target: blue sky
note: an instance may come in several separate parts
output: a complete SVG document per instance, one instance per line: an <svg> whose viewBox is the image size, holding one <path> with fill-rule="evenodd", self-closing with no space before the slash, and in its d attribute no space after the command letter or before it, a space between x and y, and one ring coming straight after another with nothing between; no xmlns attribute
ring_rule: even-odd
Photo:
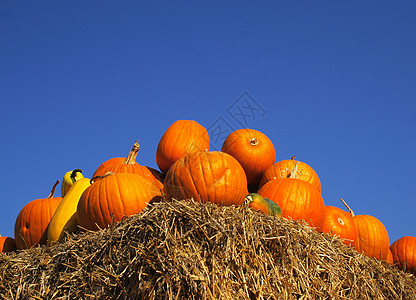
<svg viewBox="0 0 416 300"><path fill-rule="evenodd" d="M314 168L321 179L323 197L326 204L342 207L339 197L344 198L357 214L370 214L380 219L386 227L392 242L405 235L415 235L414 214L416 203L414 189L416 110L416 4L412 1L262 1L157 1L70 1L2 1L0 5L0 138L0 202L0 235L13 237L15 220L21 208L31 200L48 196L53 183L71 169L81 168L88 178L105 159L126 155L137 138L141 146L137 162L156 168L155 155L158 141L170 124L179 119L193 119L209 129L229 130L247 127L262 131L274 142L278 160L287 159L294 155ZM212 146L219 149L225 136L213 136Z"/></svg>

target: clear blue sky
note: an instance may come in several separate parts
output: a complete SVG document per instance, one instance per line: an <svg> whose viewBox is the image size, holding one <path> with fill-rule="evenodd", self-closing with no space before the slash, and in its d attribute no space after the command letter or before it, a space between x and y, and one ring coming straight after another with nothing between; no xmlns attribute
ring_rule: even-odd
<svg viewBox="0 0 416 300"><path fill-rule="evenodd" d="M193 119L210 129L250 127L262 131L273 141L277 151L277 160L287 159L294 155L314 168L322 181L322 194L326 204L342 207L339 197L344 198L358 214L370 214L380 219L388 230L391 242L406 234L416 236L414 217L416 206L414 175L416 166L416 2L412 1L162 1L2 1L0 5L0 117L1 127L0 167L0 235L13 237L15 220L21 208L31 200L46 197L56 179L62 179L65 172L77 168L83 169L85 177L90 177L99 164L112 157L126 156L135 140L141 144L138 160L140 164L156 167L155 156L158 141L170 124L179 119ZM212 147L220 148L223 137L217 135Z"/></svg>

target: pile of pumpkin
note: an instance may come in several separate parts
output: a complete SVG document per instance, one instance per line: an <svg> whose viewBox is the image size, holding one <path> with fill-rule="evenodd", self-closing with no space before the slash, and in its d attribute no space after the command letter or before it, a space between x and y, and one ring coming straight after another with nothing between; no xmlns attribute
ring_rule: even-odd
<svg viewBox="0 0 416 300"><path fill-rule="evenodd" d="M139 213L148 205L155 201L169 201L173 199L192 199L196 201L209 202L219 205L248 205L255 210L293 220L303 220L318 231L340 237L343 242L368 256L395 264L400 268L416 274L416 237L407 236L399 239L390 245L386 228L376 217L368 215L355 215L345 202L341 199L349 211L337 207L325 205L321 193L321 184L317 173L306 163L292 159L275 162L276 154L273 144L269 138L261 132L253 129L240 129L233 132L225 139L221 151L209 151L210 145L208 132L201 124L191 120L178 120L167 129L160 140L156 154L156 162L160 171L137 163L136 158L140 147L137 141L126 158L118 157L109 159L101 164L90 179L84 177L80 169L71 170L64 175L61 185L61 197L53 197L58 180L53 187L48 198L32 200L23 207L16 219L14 237L0 237L0 253L30 248L39 245L52 245L61 241L67 233L71 233L81 229L94 231L108 227L126 217Z"/></svg>

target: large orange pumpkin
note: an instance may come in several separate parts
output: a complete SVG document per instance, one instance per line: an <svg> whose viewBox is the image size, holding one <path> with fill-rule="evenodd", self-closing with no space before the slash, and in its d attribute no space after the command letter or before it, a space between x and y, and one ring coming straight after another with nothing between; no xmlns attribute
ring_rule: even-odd
<svg viewBox="0 0 416 300"><path fill-rule="evenodd" d="M178 120L169 127L163 135L159 142L156 153L156 162L160 170L164 173L166 173L173 163L179 159L193 152L205 151L209 151L210 145L208 131L200 124L193 120Z"/></svg>
<svg viewBox="0 0 416 300"><path fill-rule="evenodd" d="M188 199L192 198L196 201L211 202L220 205L238 205L242 204L247 194L247 181L245 173L238 161L229 154L217 151L211 152L194 152L180 159L173 164L167 173L165 178L164 191L168 199Z"/></svg>
<svg viewBox="0 0 416 300"><path fill-rule="evenodd" d="M325 205L321 195L317 189L311 184L303 180L292 178L277 178L266 183L259 189L258 193L265 198L268 198L277 203L281 208L283 217L289 219L306 221L309 225L317 228L317 230L321 230L324 222Z"/></svg>
<svg viewBox="0 0 416 300"><path fill-rule="evenodd" d="M162 195L160 190L150 181L140 175L128 173L108 173L99 180L95 182L85 190L81 196L77 206L76 218L79 226L91 230L97 230L100 228L105 228L109 225L120 220L124 217L139 213L143 209L152 201L159 200Z"/></svg>
<svg viewBox="0 0 416 300"><path fill-rule="evenodd" d="M343 243L350 246L354 246L354 243L357 235L356 230L355 224L349 213L337 207L333 206L325 205L325 215L323 224L322 228L322 232L328 233L341 238Z"/></svg>
<svg viewBox="0 0 416 300"><path fill-rule="evenodd" d="M129 173L141 175L151 181L157 188L161 189L163 188L163 184L159 179L155 177L154 173L155 172L148 167L140 165L136 161L137 155L140 148L138 141L135 141L134 145L126 158L113 158L108 160L100 165L94 173L92 178L96 177L101 176L109 172L118 173Z"/></svg>
<svg viewBox="0 0 416 300"><path fill-rule="evenodd" d="M15 242L18 249L23 249L30 248L38 244L41 245L45 245L47 241L47 229L51 219L52 219L54 213L62 200L62 197L53 197L56 186L59 182L59 180L57 180L52 189L50 195L46 198L33 200L25 205L20 212L15 222L14 235Z"/></svg>
<svg viewBox="0 0 416 300"><path fill-rule="evenodd" d="M412 273L416 275L416 237L410 236L404 236L395 241L390 247L391 252L393 257L393 260L401 270L404 270Z"/></svg>
<svg viewBox="0 0 416 300"><path fill-rule="evenodd" d="M283 178L290 177L300 179L310 183L317 188L320 193L321 191L321 183L319 178L317 174L313 168L307 164L303 162L295 160L295 155L289 160L284 160L277 162L268 168L264 173L259 186L263 186L267 182L276 178Z"/></svg>
<svg viewBox="0 0 416 300"><path fill-rule="evenodd" d="M275 163L276 153L272 142L266 135L259 131L252 129L247 128L236 130L229 134L223 143L221 151L229 154L235 158L242 166L247 176L247 182L249 185L258 184L266 169Z"/></svg>
<svg viewBox="0 0 416 300"><path fill-rule="evenodd" d="M15 241L14 239L10 237L3 236L1 237L0 238L0 252L11 252L16 250L16 246Z"/></svg>
<svg viewBox="0 0 416 300"><path fill-rule="evenodd" d="M355 215L353 211L342 198L341 200L348 209L355 224L357 232L357 236L355 241L354 248L359 252L361 252L370 257L382 260L387 260L389 253L389 246L390 248L388 232L382 222L375 217L370 215Z"/></svg>

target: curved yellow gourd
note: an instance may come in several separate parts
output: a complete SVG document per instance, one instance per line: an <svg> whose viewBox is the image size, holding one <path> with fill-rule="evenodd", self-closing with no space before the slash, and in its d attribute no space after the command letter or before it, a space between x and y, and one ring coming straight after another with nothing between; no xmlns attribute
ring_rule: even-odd
<svg viewBox="0 0 416 300"><path fill-rule="evenodd" d="M64 236L65 231L69 232L73 232L77 230L77 224L75 215L77 208L78 202L81 196L85 189L91 185L90 179L82 177L76 181L65 195L63 199L56 210L50 222L48 227L47 234L48 245L50 245L61 240Z"/></svg>
<svg viewBox="0 0 416 300"><path fill-rule="evenodd" d="M75 169L70 171L68 171L64 176L61 185L61 197L64 197L74 183L79 180L79 179L84 177L82 174L82 170L80 169Z"/></svg>

